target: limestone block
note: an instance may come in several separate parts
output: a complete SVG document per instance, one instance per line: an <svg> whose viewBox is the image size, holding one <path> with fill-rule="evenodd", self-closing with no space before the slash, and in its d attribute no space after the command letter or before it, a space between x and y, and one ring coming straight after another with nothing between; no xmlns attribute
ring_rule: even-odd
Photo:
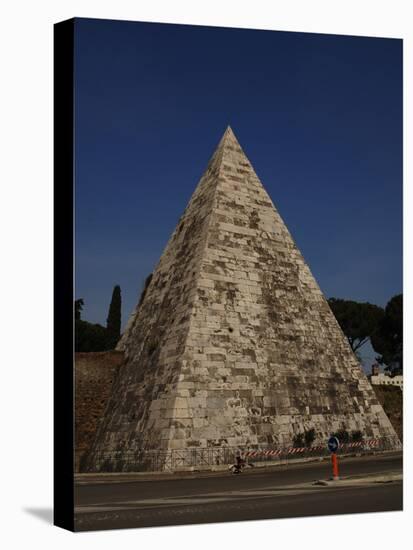
<svg viewBox="0 0 413 550"><path fill-rule="evenodd" d="M193 418L193 427L196 428L201 428L206 424L205 419L201 418L195 418L197 417Z"/></svg>

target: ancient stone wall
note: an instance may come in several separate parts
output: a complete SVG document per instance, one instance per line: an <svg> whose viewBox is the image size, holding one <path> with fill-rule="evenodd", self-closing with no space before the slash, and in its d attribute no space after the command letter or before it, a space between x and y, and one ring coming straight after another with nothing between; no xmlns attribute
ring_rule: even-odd
<svg viewBox="0 0 413 550"><path fill-rule="evenodd" d="M372 385L374 391L387 416L392 424L400 440L403 441L403 392L396 386Z"/></svg>
<svg viewBox="0 0 413 550"><path fill-rule="evenodd" d="M112 387L113 381L123 360L123 353L119 351L107 351L109 352L86 353L75 353L75 471L79 471L82 456L89 451L90 446L96 434L97 425L102 419Z"/></svg>

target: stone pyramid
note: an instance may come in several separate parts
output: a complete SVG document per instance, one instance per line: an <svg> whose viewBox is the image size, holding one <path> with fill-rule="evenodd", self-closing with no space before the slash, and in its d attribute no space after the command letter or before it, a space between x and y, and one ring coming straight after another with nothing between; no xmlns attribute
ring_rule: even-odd
<svg viewBox="0 0 413 550"><path fill-rule="evenodd" d="M228 127L162 255L141 303L132 315L118 347L125 355L125 364L121 367L92 451L92 462L99 463L98 456L120 456L123 452L216 447L253 448L289 446L297 434L314 427L317 440L323 443L330 434L341 429L361 431L365 437L389 438L399 445L397 437L315 280L280 216L233 133ZM113 469L117 468L117 457L109 460Z"/></svg>

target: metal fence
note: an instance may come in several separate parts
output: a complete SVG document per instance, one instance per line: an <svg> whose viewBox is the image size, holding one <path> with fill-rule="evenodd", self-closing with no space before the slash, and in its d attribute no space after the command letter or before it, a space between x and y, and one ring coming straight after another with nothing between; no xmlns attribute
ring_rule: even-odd
<svg viewBox="0 0 413 550"><path fill-rule="evenodd" d="M111 472L167 471L188 471L200 469L209 469L234 464L237 455L241 455L248 463L277 462L286 462L300 458L321 458L330 454L326 445L316 445L309 447L269 447L253 448L219 447L197 448L178 450L174 449L166 450L140 451L122 451L96 454L93 458L94 467L80 463L80 471ZM382 438L378 439L368 439L339 445L338 451L339 455L354 454L366 454L401 449L401 444L397 438Z"/></svg>
<svg viewBox="0 0 413 550"><path fill-rule="evenodd" d="M313 458L328 456L331 454L326 445L316 445L309 447L293 447L274 449L268 449L248 450L245 454L246 459L255 462L261 462L277 460L282 461L293 460L299 458ZM397 438L378 438L376 439L370 439L340 444L337 453L341 455L358 454L368 454L374 452L379 452L397 450L401 450L402 446Z"/></svg>
<svg viewBox="0 0 413 550"><path fill-rule="evenodd" d="M229 447L209 448L198 448L178 450L174 449L165 450L137 451L124 451L103 453L99 453L93 456L94 467L85 466L86 460L80 462L80 471L99 471L103 472L122 471L126 472L153 471L166 471L189 470L197 468L209 468L213 466L219 466L233 463L235 459L236 455L240 453L240 449Z"/></svg>

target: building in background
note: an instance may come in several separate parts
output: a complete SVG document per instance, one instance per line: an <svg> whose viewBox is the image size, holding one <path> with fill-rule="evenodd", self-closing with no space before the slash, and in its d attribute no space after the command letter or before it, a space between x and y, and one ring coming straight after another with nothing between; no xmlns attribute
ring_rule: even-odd
<svg viewBox="0 0 413 550"><path fill-rule="evenodd" d="M403 392L403 375L397 375L392 377L388 374L384 372L380 372L380 366L376 363L372 365L372 372L369 378L372 385L390 385L399 387Z"/></svg>

